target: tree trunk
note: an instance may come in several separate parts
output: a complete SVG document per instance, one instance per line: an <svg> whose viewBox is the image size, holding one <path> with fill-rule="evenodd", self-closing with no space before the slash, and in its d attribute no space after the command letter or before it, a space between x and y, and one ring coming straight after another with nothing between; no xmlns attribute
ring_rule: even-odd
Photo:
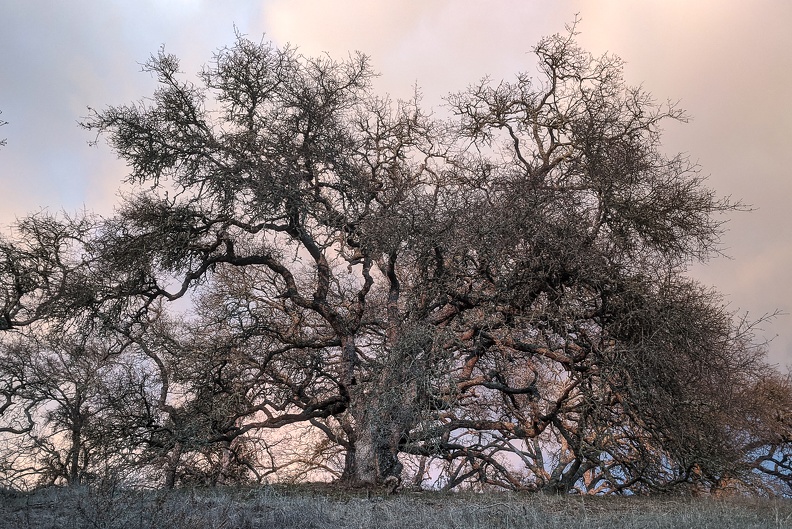
<svg viewBox="0 0 792 529"><path fill-rule="evenodd" d="M356 473L355 480L360 483L366 485L376 485L381 481L379 473L379 469L376 445L370 430L364 425L359 433L358 438L355 444L355 469Z"/></svg>
<svg viewBox="0 0 792 529"><path fill-rule="evenodd" d="M80 462L79 458L82 444L81 439L81 431L80 424L77 423L73 425L71 433L71 447L68 455L67 474L67 483L70 485L80 485Z"/></svg>
<svg viewBox="0 0 792 529"><path fill-rule="evenodd" d="M165 473L165 481L164 486L166 490L170 490L175 487L177 471L182 452L182 447L181 443L177 441L173 450L167 457Z"/></svg>
<svg viewBox="0 0 792 529"><path fill-rule="evenodd" d="M387 438L380 435L370 426L363 426L358 430L356 438L352 444L352 448L348 449L345 458L345 467L341 480L358 485L370 486L383 484L389 478L395 478L400 482L403 466L398 458L398 451Z"/></svg>
<svg viewBox="0 0 792 529"><path fill-rule="evenodd" d="M346 453L344 477L347 481L363 485L379 485L389 478L397 478L400 482L403 466L398 458L398 447L402 425L396 422L380 409L378 395L361 395L351 399L350 411L355 421L355 430L350 439L351 449Z"/></svg>
<svg viewBox="0 0 792 529"><path fill-rule="evenodd" d="M80 405L82 399L79 390L75 398L76 403L71 411L71 428L70 449L67 456L67 473L66 480L69 485L79 485L81 480L80 455L83 443L82 434L82 429L84 421L84 417Z"/></svg>
<svg viewBox="0 0 792 529"><path fill-rule="evenodd" d="M363 384L359 384L355 377L354 371L357 359L353 337L347 337L342 341L344 365L343 375L349 396L349 410L355 425L346 432L352 448L347 451L342 479L358 485L371 486L383 484L390 476L400 481L403 466L398 459L398 445L402 426L393 420L393 415L378 393L381 388L368 388Z"/></svg>

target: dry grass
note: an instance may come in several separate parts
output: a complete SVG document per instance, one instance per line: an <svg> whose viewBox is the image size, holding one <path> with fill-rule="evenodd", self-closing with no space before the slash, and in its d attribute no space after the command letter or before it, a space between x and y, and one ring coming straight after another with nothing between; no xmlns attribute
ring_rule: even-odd
<svg viewBox="0 0 792 529"><path fill-rule="evenodd" d="M297 528L301 529L360 528L406 529L433 528L477 529L524 528L592 529L685 528L741 529L792 528L792 500L768 500L737 498L723 500L661 497L654 498L550 497L541 495L404 493L394 496L311 487L289 488L264 487L253 489L215 489L156 491L48 489L26 494L0 493L0 528L93 528L120 529Z"/></svg>

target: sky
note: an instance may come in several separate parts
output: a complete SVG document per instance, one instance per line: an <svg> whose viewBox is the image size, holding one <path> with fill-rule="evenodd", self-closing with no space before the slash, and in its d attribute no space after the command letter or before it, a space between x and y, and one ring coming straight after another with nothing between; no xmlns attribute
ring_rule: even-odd
<svg viewBox="0 0 792 529"><path fill-rule="evenodd" d="M727 256L692 266L689 274L722 293L730 310L754 320L778 310L783 314L762 325L757 337L769 340L769 360L783 368L792 364L792 229L788 204L792 195L792 3L785 0L642 0L488 0L68 0L0 0L0 119L9 123L0 129L8 144L0 149L0 231L7 234L15 219L40 210L74 212L82 209L110 215L127 168L102 141L91 148L92 135L77 125L89 109L134 102L151 95L156 85L149 74L141 72L141 64L161 47L181 58L184 73L194 75L218 48L233 44L235 30L253 39L296 46L305 55L327 54L341 60L357 50L368 54L379 76L375 88L396 98L410 96L415 85L420 86L425 106L441 109L442 97L482 78L511 79L520 71L533 72L530 51L541 37L560 32L578 16L578 43L595 55L614 53L625 61L625 79L642 87L660 101L678 101L692 118L687 124L671 122L664 126L663 146L667 154L685 153L699 165L712 190L751 206L752 211L730 214L722 245Z"/></svg>

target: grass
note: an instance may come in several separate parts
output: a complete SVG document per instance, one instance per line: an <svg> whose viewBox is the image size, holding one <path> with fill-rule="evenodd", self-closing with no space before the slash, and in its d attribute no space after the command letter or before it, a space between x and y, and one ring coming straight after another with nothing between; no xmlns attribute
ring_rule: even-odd
<svg viewBox="0 0 792 529"><path fill-rule="evenodd" d="M792 500L643 497L550 497L542 495L406 493L390 496L369 492L354 492L316 487L266 487L257 488L176 490L171 492L151 491L68 489L45 489L30 493L0 493L0 528L19 529L29 528L58 529L80 528L113 529L295 528L304 529L357 528L410 529L426 528L483 529L561 528L566 529L711 528L715 529L792 528Z"/></svg>

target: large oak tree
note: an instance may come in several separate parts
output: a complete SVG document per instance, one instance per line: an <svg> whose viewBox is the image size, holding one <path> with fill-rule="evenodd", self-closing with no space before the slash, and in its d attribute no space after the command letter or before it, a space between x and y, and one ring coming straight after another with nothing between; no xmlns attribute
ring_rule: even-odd
<svg viewBox="0 0 792 529"><path fill-rule="evenodd" d="M749 426L764 405L751 395L767 368L745 322L735 321L716 294L684 276L688 264L717 252L723 214L737 207L708 190L696 168L681 156L665 156L660 143L661 122L686 118L674 105L657 103L645 90L625 85L619 58L594 57L578 47L571 33L542 39L535 49L537 73L498 83L485 79L447 97L443 120L422 109L419 98L395 102L373 94L369 61L360 54L340 62L238 37L233 47L220 49L194 82L184 79L176 58L161 51L145 65L160 83L151 99L92 112L84 126L104 136L130 169L128 191L114 216L85 226L75 265L53 267L55 274L19 273L14 266L32 258L8 244L1 273L30 280L6 291L3 326L29 323L51 312L60 319L77 313L95 329L121 337L150 365L157 390L142 387L131 407L149 411L119 431L134 432L146 461L165 461L166 484L174 485L188 453L199 454L201 472L215 464L214 480L260 470L250 448L262 432L305 424L324 438L311 463L332 473L325 447L344 458L338 475L349 482L374 484L401 478L407 462L419 483L431 464L447 488L470 482L520 489L557 491L652 490L697 480L715 487L766 464L748 461L747 453L766 455L780 476L788 464L788 428L772 413ZM162 331L163 302L189 297L193 315L177 330ZM769 393L789 383L778 377L760 386ZM74 277L90 295L75 295Z"/></svg>

